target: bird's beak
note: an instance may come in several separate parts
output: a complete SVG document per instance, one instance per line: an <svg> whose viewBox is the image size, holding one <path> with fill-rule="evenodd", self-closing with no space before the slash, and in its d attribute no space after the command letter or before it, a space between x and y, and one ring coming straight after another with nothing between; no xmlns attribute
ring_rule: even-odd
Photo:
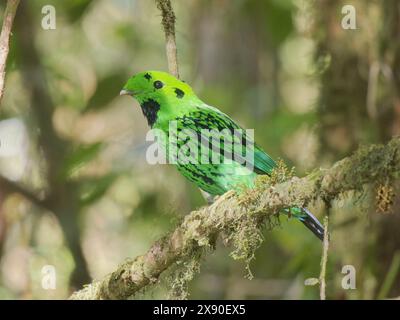
<svg viewBox="0 0 400 320"><path fill-rule="evenodd" d="M135 93L134 92L130 90L123 89L120 91L120 95L128 95L133 96Z"/></svg>

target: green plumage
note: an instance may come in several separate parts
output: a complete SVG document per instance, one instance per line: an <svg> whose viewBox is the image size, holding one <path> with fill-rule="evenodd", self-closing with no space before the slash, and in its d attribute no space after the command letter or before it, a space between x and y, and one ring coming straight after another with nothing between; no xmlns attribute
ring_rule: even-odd
<svg viewBox="0 0 400 320"><path fill-rule="evenodd" d="M256 172L251 172L240 163L224 163L223 159L220 160L221 163L213 164L202 164L200 160L195 163L181 164L177 164L178 170L187 178L203 190L212 195L220 195L228 191L242 186L253 187L256 173L270 174L276 163L262 150L256 146L255 149L253 166ZM202 129L212 130L213 129L220 131L224 129L231 131L235 129L242 129L233 120L218 110L209 107L203 103L199 103L198 107L186 115L174 118L178 124L178 128L190 129L196 131L199 135ZM226 146L222 140L217 147L220 157L223 157L224 151L228 148L233 149L230 145ZM246 136L246 140L242 143L244 148L252 143ZM214 152L210 149L210 153ZM208 156L211 158L212 154Z"/></svg>
<svg viewBox="0 0 400 320"><path fill-rule="evenodd" d="M198 98L189 85L164 72L152 71L139 73L128 80L121 93L134 96L139 103L150 127L160 130L170 138L178 138L174 136L187 129L192 130L201 141L202 129L219 131L226 130L232 133L236 130L243 130L235 121L219 110L208 105ZM191 155L190 150L186 151L190 161L186 163L176 163L177 169L188 179L194 183L201 189L214 196L222 194L230 190L236 190L244 186L250 188L254 187L255 179L258 174L269 175L276 165L273 159L252 141L248 134L238 138L234 136L235 144L242 147L238 150L218 139L212 143L213 148L209 152L208 156L211 160L212 156L223 157L225 151L235 155L235 159L242 159L247 146L251 145L254 157L253 161L250 165L251 169L238 161L205 163L199 159L199 155ZM299 218L311 229L309 225L305 222L308 218L308 213L302 209L296 209L299 213ZM183 149L187 141L177 140L177 150ZM168 155L171 151L168 143L163 143L159 140ZM176 122L177 133L171 132L170 122ZM311 214L313 227L319 223ZM322 230L313 230L319 237Z"/></svg>
<svg viewBox="0 0 400 320"><path fill-rule="evenodd" d="M219 131L226 129L231 131L235 129L243 129L228 116L217 109L207 105L199 99L188 85L165 73L153 71L141 73L130 79L124 89L128 91L135 92L134 96L139 102L150 127L163 130L169 136L169 121L176 121L178 131L185 129L193 130L200 135L202 129L215 130ZM215 164L199 163L201 161L190 161L198 163L176 164L179 171L188 179L193 182L201 189L212 195L220 195L228 191L242 186L253 187L256 174L270 174L276 164L260 147L254 145L254 172L246 172L249 170L241 164L235 162L228 164L223 162ZM159 81L163 84L163 88L155 89L154 81ZM222 141L217 149L225 151L225 146ZM248 141L247 135L244 143L248 145L255 142ZM155 114L148 108L158 109Z"/></svg>

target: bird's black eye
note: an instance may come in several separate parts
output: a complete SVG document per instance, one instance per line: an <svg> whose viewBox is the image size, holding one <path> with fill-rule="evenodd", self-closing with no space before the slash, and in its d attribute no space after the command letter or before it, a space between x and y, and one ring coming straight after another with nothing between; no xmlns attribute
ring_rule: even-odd
<svg viewBox="0 0 400 320"><path fill-rule="evenodd" d="M155 84L153 84L156 89L159 89L163 87L165 85L160 81L158 80L153 83Z"/></svg>

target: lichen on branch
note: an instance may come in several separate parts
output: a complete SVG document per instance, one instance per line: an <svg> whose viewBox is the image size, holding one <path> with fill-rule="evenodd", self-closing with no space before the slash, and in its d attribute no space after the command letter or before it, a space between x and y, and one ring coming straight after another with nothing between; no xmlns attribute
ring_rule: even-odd
<svg viewBox="0 0 400 320"><path fill-rule="evenodd" d="M284 177L280 175L280 183L271 184L267 181L259 183L256 188L237 195L231 191L220 197L211 205L192 212L186 216L181 224L172 232L159 240L143 255L127 261L122 264L113 272L100 281L96 281L73 294L70 299L127 299L142 289L157 282L162 273L177 262L182 261L187 257L208 252L205 248L213 248L217 237L221 235L229 239L233 234L243 232L246 228L260 230L267 219L278 214L282 209L297 206L306 206L312 201L319 199L326 201L332 201L342 194L349 191L359 191L366 184L372 184L378 181L392 181L400 177L400 137L395 137L386 145L374 145L362 148L353 155L338 162L329 169L319 169L302 178L292 177L285 181ZM241 248L235 248L237 258L247 260L251 258L262 239Z"/></svg>

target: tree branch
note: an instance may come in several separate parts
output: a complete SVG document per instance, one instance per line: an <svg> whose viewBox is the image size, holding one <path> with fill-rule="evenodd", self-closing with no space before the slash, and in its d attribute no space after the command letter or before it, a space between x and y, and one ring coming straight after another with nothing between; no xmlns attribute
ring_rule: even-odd
<svg viewBox="0 0 400 320"><path fill-rule="evenodd" d="M328 223L329 219L327 214L324 219L324 229L323 248L321 260L321 269L319 278L320 288L320 299L322 300L326 300L326 282L325 278L326 276L326 268L328 257L329 242Z"/></svg>
<svg viewBox="0 0 400 320"><path fill-rule="evenodd" d="M19 13L16 18L15 25L18 37L16 37L19 55L17 57L17 61L20 67L24 85L30 96L30 105L35 117L37 121L39 137L39 142L47 162L48 170L48 178L51 192L57 182L57 175L59 171L59 167L62 163L65 154L68 149L68 143L58 136L53 126L52 117L55 107L51 96L49 93L47 77L41 62L41 58L35 43L34 21L29 8L29 1L22 1L19 8Z"/></svg>
<svg viewBox="0 0 400 320"><path fill-rule="evenodd" d="M11 31L16 11L19 4L19 0L8 0L4 14L3 23L1 32L0 37L0 104L2 99L4 91L5 83L5 73L6 63L9 51L9 43Z"/></svg>
<svg viewBox="0 0 400 320"><path fill-rule="evenodd" d="M227 234L232 233L232 227L247 217L254 217L260 229L265 219L279 212L283 209L295 206L302 207L319 198L331 201L341 194L352 190L361 191L364 184L377 182L386 179L398 179L400 172L400 138L396 137L386 145L375 145L362 148L353 155L338 162L331 168L326 170L320 169L302 178L294 177L285 182L274 185L262 184L254 190L250 190L242 196L235 196L234 192L229 192L222 196L212 205L202 208L187 215L182 223L170 234L157 241L147 253L132 260L127 261L121 265L113 272L100 281L95 282L74 293L70 299L126 299L150 284L155 283L163 272L177 261L189 256L203 248L211 246L217 234L223 233Z"/></svg>
<svg viewBox="0 0 400 320"><path fill-rule="evenodd" d="M19 13L16 17L15 27L18 34L17 40L19 52L18 60L25 86L30 96L30 106L37 121L38 140L46 163L48 192L46 203L58 218L68 246L74 258L75 268L71 277L71 282L75 288L79 287L90 279L88 268L81 246L81 236L78 221L80 210L77 191L74 183L60 179L60 173L71 144L66 140L59 137L52 123L52 117L55 107L48 85L46 72L42 64L41 57L35 43L35 21L29 7L30 1L21 1L19 8Z"/></svg>
<svg viewBox="0 0 400 320"><path fill-rule="evenodd" d="M46 200L43 200L38 197L33 193L27 190L21 186L12 181L9 180L2 176L0 176L0 190L5 193L7 194L12 193L18 193L24 197L29 201L38 206L44 208L48 210L52 209L47 205Z"/></svg>
<svg viewBox="0 0 400 320"><path fill-rule="evenodd" d="M176 77L179 78L178 62L177 55L177 49L175 35L175 24L176 18L170 0L155 0L157 7L161 12L162 16L162 23L165 35L166 45L166 50L168 65L169 72Z"/></svg>

